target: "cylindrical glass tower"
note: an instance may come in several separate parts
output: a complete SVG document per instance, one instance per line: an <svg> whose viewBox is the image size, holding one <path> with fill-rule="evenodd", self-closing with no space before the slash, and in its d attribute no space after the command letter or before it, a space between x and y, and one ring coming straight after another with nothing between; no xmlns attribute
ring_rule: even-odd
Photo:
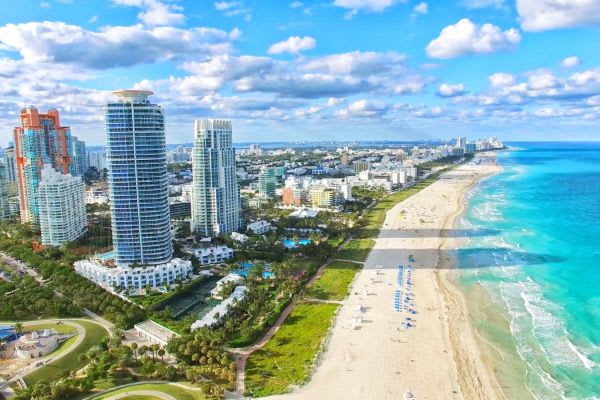
<svg viewBox="0 0 600 400"><path fill-rule="evenodd" d="M172 258L173 252L169 209L163 110L160 106L150 103L148 97L153 92L136 90L123 90L114 93L117 97L116 101L108 103L105 107L105 129L107 138L106 155L111 206L112 230L115 257L118 265L129 265L133 263L152 265L166 263Z"/></svg>

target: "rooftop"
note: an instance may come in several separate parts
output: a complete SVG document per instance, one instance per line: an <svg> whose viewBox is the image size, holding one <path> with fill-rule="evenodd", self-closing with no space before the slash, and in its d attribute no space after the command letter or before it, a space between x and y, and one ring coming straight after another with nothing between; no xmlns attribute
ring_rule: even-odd
<svg viewBox="0 0 600 400"><path fill-rule="evenodd" d="M180 335L173 331L151 320L149 320L136 324L135 327L144 331L166 342L170 340L171 338L175 336L179 337Z"/></svg>

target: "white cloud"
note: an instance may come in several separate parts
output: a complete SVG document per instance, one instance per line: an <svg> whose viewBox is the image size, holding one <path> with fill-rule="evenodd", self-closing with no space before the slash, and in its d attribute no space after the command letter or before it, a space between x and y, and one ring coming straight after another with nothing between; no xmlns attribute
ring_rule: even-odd
<svg viewBox="0 0 600 400"><path fill-rule="evenodd" d="M185 15L180 11L182 11L181 7L171 4L167 4L159 0L112 0L113 4L124 6L131 6L138 7L142 9L138 15L138 18L147 25L154 26L167 26L180 25L185 22Z"/></svg>
<svg viewBox="0 0 600 400"><path fill-rule="evenodd" d="M18 51L26 63L52 62L77 65L90 69L102 69L114 67L121 67L181 58L229 53L232 41L239 35L239 31L234 30L230 33L216 29L203 27L188 29L165 27L146 28L140 24L129 26L105 26L98 32L87 30L79 26L56 22L45 21L16 24L10 24L0 27L0 44L6 50Z"/></svg>
<svg viewBox="0 0 600 400"><path fill-rule="evenodd" d="M514 75L506 73L498 72L500 73L495 73L489 76L488 79L492 87L497 88L501 88L514 85L516 83L516 79Z"/></svg>
<svg viewBox="0 0 600 400"><path fill-rule="evenodd" d="M487 53L512 49L520 42L521 38L519 32L515 29L510 29L503 31L497 26L490 24L477 25L465 18L461 20L456 24L445 27L437 38L430 42L426 49L427 53L430 57L444 59L452 58L468 54Z"/></svg>
<svg viewBox="0 0 600 400"><path fill-rule="evenodd" d="M501 8L505 6L504 0L463 0L462 3L466 8L473 9L486 8L490 7L497 8Z"/></svg>
<svg viewBox="0 0 600 400"><path fill-rule="evenodd" d="M415 16L419 14L427 14L429 11L429 5L423 1L413 7L413 16Z"/></svg>
<svg viewBox="0 0 600 400"><path fill-rule="evenodd" d="M297 8L301 8L305 5L302 2L298 1L293 1L293 2L289 4L289 7L296 9Z"/></svg>
<svg viewBox="0 0 600 400"><path fill-rule="evenodd" d="M561 65L563 68L570 69L578 66L581 64L581 60L577 57L576 56L572 56L566 58L561 61Z"/></svg>
<svg viewBox="0 0 600 400"><path fill-rule="evenodd" d="M360 11L381 12L399 2L406 2L406 0L334 0L334 6L344 8L350 10L346 13L344 18L349 19L353 17Z"/></svg>
<svg viewBox="0 0 600 400"><path fill-rule="evenodd" d="M422 2L418 4L413 8L413 12L417 14L427 14L428 12L428 5L426 2Z"/></svg>
<svg viewBox="0 0 600 400"><path fill-rule="evenodd" d="M41 1L43 2L40 2L39 6L42 8L50 8L51 6L51 4L45 1Z"/></svg>
<svg viewBox="0 0 600 400"><path fill-rule="evenodd" d="M357 118L368 118L379 117L386 113L390 107L386 102L362 99L350 103L347 108L335 111L335 116L342 118L356 117Z"/></svg>
<svg viewBox="0 0 600 400"><path fill-rule="evenodd" d="M312 49L316 47L316 42L314 38L307 36L303 37L295 36L290 36L287 40L275 43L269 47L268 52L270 54L279 54L284 53L297 54L303 51Z"/></svg>
<svg viewBox="0 0 600 400"><path fill-rule="evenodd" d="M214 3L214 5L216 10L221 11L224 15L229 17L242 16L244 17L246 21L250 21L252 16L252 9L246 5L243 1L218 1Z"/></svg>
<svg viewBox="0 0 600 400"><path fill-rule="evenodd" d="M445 98L460 96L466 92L463 84L453 84L455 85L449 84L444 83L439 86L437 93L438 96Z"/></svg>
<svg viewBox="0 0 600 400"><path fill-rule="evenodd" d="M574 27L579 26L600 26L600 0L517 0L516 4L522 28L527 31L541 31L553 29Z"/></svg>

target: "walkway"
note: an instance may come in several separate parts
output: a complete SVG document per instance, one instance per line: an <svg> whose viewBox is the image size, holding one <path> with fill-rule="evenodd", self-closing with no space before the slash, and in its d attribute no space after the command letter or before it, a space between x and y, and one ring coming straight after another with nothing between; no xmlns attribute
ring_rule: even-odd
<svg viewBox="0 0 600 400"><path fill-rule="evenodd" d="M293 310L295 306L296 302L292 301L282 312L275 323L258 342L248 347L235 349L230 349L231 352L237 355L236 366L236 390L228 395L229 398L240 399L244 398L245 382L245 369L248 357L254 352L263 347L275 334ZM308 287L322 275L326 267L331 263L335 261L343 261L354 262L350 260L329 259L321 265L317 271L305 285L304 288ZM345 247L352 238L350 237L340 244L336 250L338 252ZM361 262L356 263L363 264Z"/></svg>
<svg viewBox="0 0 600 400"><path fill-rule="evenodd" d="M146 381L141 381L118 386L93 394L84 398L83 400L90 400L95 399L105 394L109 394L124 388L131 387L133 390L117 394L102 400L111 400L123 398L123 395L140 395L140 392L152 392L145 395L149 396L154 396L163 399L173 399L172 395L156 390L135 390L135 386L145 385L146 384L159 385L161 384L175 386L188 391L199 391L203 390L199 387L190 386L179 382L158 381L144 380Z"/></svg>
<svg viewBox="0 0 600 400"><path fill-rule="evenodd" d="M176 398L166 393L158 391L148 390L137 390L139 391L132 390L112 396L105 398L105 400L115 400L122 399L126 398L130 396L142 396L155 397L164 400L177 400Z"/></svg>

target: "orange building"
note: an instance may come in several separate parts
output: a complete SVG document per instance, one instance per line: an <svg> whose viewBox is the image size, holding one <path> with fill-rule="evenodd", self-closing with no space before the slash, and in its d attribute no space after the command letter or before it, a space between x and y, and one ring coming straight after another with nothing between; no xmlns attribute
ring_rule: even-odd
<svg viewBox="0 0 600 400"><path fill-rule="evenodd" d="M59 111L51 108L46 114L39 113L36 107L31 106L21 110L20 119L20 126L14 128L14 136L17 176L19 195L21 221L25 223L29 222L35 225L39 224L39 203L38 188L42 169L45 164L50 164L57 170L65 174L72 172L71 157L71 133L70 128L60 126Z"/></svg>

